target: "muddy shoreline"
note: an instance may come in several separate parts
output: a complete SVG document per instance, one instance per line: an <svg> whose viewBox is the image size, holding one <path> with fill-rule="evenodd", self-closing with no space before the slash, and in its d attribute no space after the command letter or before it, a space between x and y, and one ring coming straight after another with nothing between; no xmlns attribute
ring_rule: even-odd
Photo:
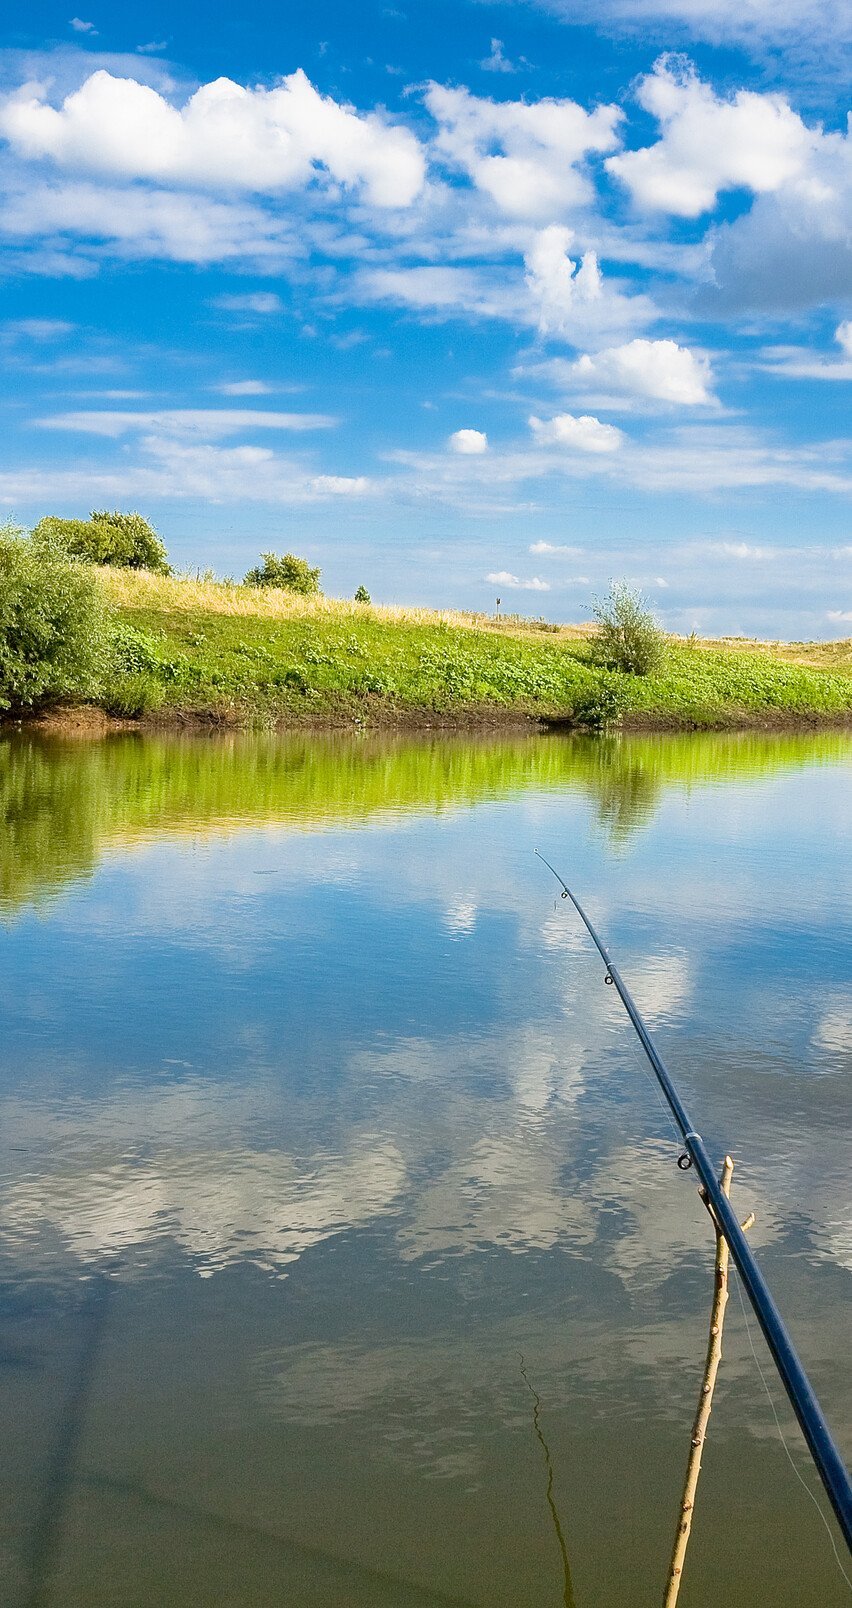
<svg viewBox="0 0 852 1608"><path fill-rule="evenodd" d="M453 734L549 734L589 732L569 717L547 716L496 708L443 713L424 709L370 709L362 716L333 712L281 716L267 725L231 712L171 707L134 719L110 715L97 705L65 705L23 717L0 718L0 732L27 731L69 740L95 740L122 733L202 736L257 730L288 732L359 732L379 734L430 732ZM761 711L744 710L695 720L670 715L636 711L623 717L609 733L680 733L700 730L775 732L852 728L852 712L796 712L772 709Z"/></svg>

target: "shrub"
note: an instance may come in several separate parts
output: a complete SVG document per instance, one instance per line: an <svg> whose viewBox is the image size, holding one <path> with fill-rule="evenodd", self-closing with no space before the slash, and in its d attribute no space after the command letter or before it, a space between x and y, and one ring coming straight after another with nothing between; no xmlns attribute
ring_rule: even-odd
<svg viewBox="0 0 852 1608"><path fill-rule="evenodd" d="M354 595L354 601L364 604L371 604L371 596L366 587L360 584Z"/></svg>
<svg viewBox="0 0 852 1608"><path fill-rule="evenodd" d="M246 573L244 585L258 587L273 587L292 591L305 596L319 593L320 569L311 567L306 560L289 553L282 556L271 552L261 554L261 564Z"/></svg>
<svg viewBox="0 0 852 1608"><path fill-rule="evenodd" d="M107 614L101 590L92 572L55 547L34 541L8 526L0 529L0 708L25 711L71 696L84 696L94 691L105 660L107 636Z"/></svg>
<svg viewBox="0 0 852 1608"><path fill-rule="evenodd" d="M590 730L604 730L618 723L625 712L627 701L623 686L616 681L607 680L600 682L597 686L580 693L573 703L572 717L575 724Z"/></svg>
<svg viewBox="0 0 852 1608"><path fill-rule="evenodd" d="M170 569L164 544L152 526L140 514L103 511L93 511L88 521L47 516L40 521L33 531L34 540L62 549L72 556L90 563L111 565L168 574Z"/></svg>
<svg viewBox="0 0 852 1608"><path fill-rule="evenodd" d="M643 676L661 669L665 656L665 636L646 605L642 594L630 588L626 582L612 584L608 598L595 601L592 612L598 626L598 633L592 645L591 655L594 661L606 668L628 674Z"/></svg>
<svg viewBox="0 0 852 1608"><path fill-rule="evenodd" d="M144 714L160 707L164 700L164 690L154 675L146 672L132 672L113 676L108 682L100 701L107 712L123 718L136 719Z"/></svg>

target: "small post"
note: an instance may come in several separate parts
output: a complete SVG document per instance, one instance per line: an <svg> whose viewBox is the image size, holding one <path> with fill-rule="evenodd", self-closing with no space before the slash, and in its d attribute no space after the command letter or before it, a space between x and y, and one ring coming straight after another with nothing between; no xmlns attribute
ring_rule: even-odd
<svg viewBox="0 0 852 1608"><path fill-rule="evenodd" d="M704 1443L712 1407L713 1394L722 1352L722 1336L725 1310L728 1298L728 1278L729 1250L727 1242L716 1225L716 1245L713 1300L706 1358L698 1404L693 1424L690 1450L663 1608L675 1608L681 1583L691 1528ZM720 1177L720 1186L725 1196L729 1198L733 1159L726 1154ZM747 1229L754 1220L752 1213L742 1226Z"/></svg>

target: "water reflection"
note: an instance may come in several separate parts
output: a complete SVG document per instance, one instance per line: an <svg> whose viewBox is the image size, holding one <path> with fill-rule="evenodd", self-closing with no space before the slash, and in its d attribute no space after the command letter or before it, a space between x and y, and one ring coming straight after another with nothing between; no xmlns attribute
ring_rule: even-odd
<svg viewBox="0 0 852 1608"><path fill-rule="evenodd" d="M399 812L448 811L533 790L576 789L592 799L601 824L617 844L650 819L665 790L761 778L798 766L841 763L848 752L848 736L832 732L759 736L748 733L602 738L550 736L505 739L460 737L404 738L335 735L234 735L212 739L122 735L99 742L64 741L31 733L0 734L0 912L39 900L93 871L104 852L164 832L221 832L250 824L283 823L316 831L337 823L353 824ZM465 926L472 914L466 905L450 917Z"/></svg>
<svg viewBox="0 0 852 1608"><path fill-rule="evenodd" d="M574 1598L585 1608L633 1608L658 1598L704 1346L712 1241L692 1181L673 1166L678 1148L599 961L532 858L537 843L572 872L666 1051L713 1147L737 1151L738 1207L758 1210L752 1235L840 1437L850 1437L843 1308L852 1253L845 1132L849 1079L848 988L840 939L849 918L849 738L356 742L350 739L117 740L80 749L17 737L0 745L4 805L14 843L3 844L0 1112L0 1422L7 1447L0 1535L10 1605L269 1603L541 1608ZM793 1484L734 1309L689 1570L695 1597L825 1608L845 1600L815 1516ZM91 1326L89 1300L105 1279L110 1293L84 1392L74 1391ZM519 1356L540 1400L537 1441Z"/></svg>

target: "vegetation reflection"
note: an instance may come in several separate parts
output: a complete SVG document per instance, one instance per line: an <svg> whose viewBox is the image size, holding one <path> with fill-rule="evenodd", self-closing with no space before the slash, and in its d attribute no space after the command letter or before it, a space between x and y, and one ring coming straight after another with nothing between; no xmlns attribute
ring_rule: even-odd
<svg viewBox="0 0 852 1608"><path fill-rule="evenodd" d="M7 734L0 744L0 907L8 911L46 898L93 872L102 853L114 844L162 833L235 830L243 826L282 823L295 830L311 830L336 822L355 824L383 813L445 811L532 790L574 789L588 796L611 839L622 841L649 819L665 790L754 778L808 764L841 762L850 755L850 737L839 730L805 734L706 733L602 738L554 735L507 738L431 735L413 738L327 734L237 734L215 738L118 736L95 742L64 741L30 732Z"/></svg>

